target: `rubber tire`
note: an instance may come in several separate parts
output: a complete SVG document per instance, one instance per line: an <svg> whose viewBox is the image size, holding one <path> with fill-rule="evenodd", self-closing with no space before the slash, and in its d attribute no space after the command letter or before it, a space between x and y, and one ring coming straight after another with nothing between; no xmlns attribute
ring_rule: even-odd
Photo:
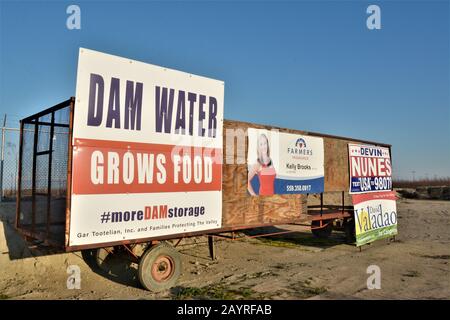
<svg viewBox="0 0 450 320"><path fill-rule="evenodd" d="M318 229L312 229L315 228L320 227L320 221L316 220L315 220L311 222L311 226L312 228L311 230L313 235L318 238L324 239L329 238L331 234L333 229L333 225L332 220L324 220L323 223L324 224L328 223L328 225L322 228Z"/></svg>
<svg viewBox="0 0 450 320"><path fill-rule="evenodd" d="M87 264L90 268L96 271L105 271L105 267L103 264L104 262L107 258L109 254L110 253L105 250L105 248L97 248L93 249L89 249L83 250L81 251L83 259ZM108 250L111 251L115 249L112 247L107 247Z"/></svg>
<svg viewBox="0 0 450 320"><path fill-rule="evenodd" d="M165 242L161 242L155 246L151 247L144 253L139 262L138 273L139 281L144 288L153 292L159 292L173 287L176 283L181 274L182 265L180 254L169 244ZM152 276L151 269L154 262L159 256L169 256L173 263L173 272L168 280L160 281L155 280Z"/></svg>
<svg viewBox="0 0 450 320"><path fill-rule="evenodd" d="M82 257L86 264L92 269L96 268L96 264L94 256L94 249L87 249L81 251Z"/></svg>

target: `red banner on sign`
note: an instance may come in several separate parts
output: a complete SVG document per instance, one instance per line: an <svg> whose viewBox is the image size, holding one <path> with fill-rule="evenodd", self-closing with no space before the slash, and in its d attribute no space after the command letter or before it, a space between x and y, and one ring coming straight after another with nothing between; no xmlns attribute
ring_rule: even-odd
<svg viewBox="0 0 450 320"><path fill-rule="evenodd" d="M222 154L220 149L214 148L123 142L85 139L76 139L73 152L73 180L72 190L73 194L100 194L178 192L199 191L220 191L222 182L222 172L221 168Z"/></svg>

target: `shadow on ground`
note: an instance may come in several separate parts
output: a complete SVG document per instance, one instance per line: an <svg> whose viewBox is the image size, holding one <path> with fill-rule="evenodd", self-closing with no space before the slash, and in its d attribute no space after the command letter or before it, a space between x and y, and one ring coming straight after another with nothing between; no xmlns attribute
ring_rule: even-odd
<svg viewBox="0 0 450 320"><path fill-rule="evenodd" d="M319 249L324 249L343 244L352 244L352 242L348 240L344 232L334 230L329 238L318 238L312 235L311 231L292 231L292 229L283 228L275 226L271 226L265 227L247 230L243 233L247 236L252 237L260 235L283 232L291 231L293 232L288 233L258 237L256 238L263 244L284 247L294 247L298 246L313 247Z"/></svg>
<svg viewBox="0 0 450 320"><path fill-rule="evenodd" d="M114 254L108 254L104 260L98 262L95 256L95 250L83 250L81 253L84 260L89 267L93 272L114 282L124 285L137 288L141 288L138 278L138 273L137 264L133 263L126 252L120 250L115 252Z"/></svg>

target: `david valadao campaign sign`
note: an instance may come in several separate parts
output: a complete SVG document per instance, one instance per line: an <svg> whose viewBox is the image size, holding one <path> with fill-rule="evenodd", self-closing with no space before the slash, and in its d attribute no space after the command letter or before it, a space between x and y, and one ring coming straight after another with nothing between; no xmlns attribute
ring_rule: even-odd
<svg viewBox="0 0 450 320"><path fill-rule="evenodd" d="M356 241L357 247L379 239L393 236L397 234L397 220L396 195L394 191L388 191L390 192L385 192L361 194L356 194L352 195L352 199L354 207L354 213L356 233Z"/></svg>
<svg viewBox="0 0 450 320"><path fill-rule="evenodd" d="M248 155L247 159L248 169L248 192L252 195L290 194L303 193L321 193L324 189L324 147L322 138L280 132L276 130L269 130L250 128L248 130Z"/></svg>
<svg viewBox="0 0 450 320"><path fill-rule="evenodd" d="M69 246L120 241L219 228L221 224L222 204L222 151L224 87L224 82L102 53L80 47L78 65L73 132L73 170Z"/></svg>

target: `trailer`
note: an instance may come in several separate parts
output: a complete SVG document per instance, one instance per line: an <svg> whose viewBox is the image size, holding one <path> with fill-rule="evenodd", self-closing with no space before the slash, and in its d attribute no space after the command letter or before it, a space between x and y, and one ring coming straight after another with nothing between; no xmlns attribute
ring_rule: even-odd
<svg viewBox="0 0 450 320"><path fill-rule="evenodd" d="M149 163L152 156L143 152L154 148L164 151L164 145L152 145L122 141L93 140L74 137L74 130L78 130L81 122L78 117L85 111L78 100L80 96L77 83L77 96L21 120L16 225L17 230L28 239L36 239L65 251L82 251L84 256L101 265L108 255L124 251L132 262L137 263L139 280L144 289L159 291L172 287L176 282L181 272L181 260L176 248L183 239L198 236L207 236L211 258L215 259L214 238L234 238L235 232L269 226L292 224L308 225L315 237L329 237L333 229L343 229L351 242L355 232L352 200L349 194L349 144L356 143L384 147L390 149L390 145L375 142L237 121L219 119L222 134L217 135L225 147L224 151L213 153L212 172L221 178L215 181L200 163L203 157L193 158L199 172L188 174L177 172L191 189L185 189L175 183L167 187L166 182L158 184L157 192L163 192L159 199L172 199L169 193L176 189L178 193L173 197L179 201L200 195L202 180L211 180L207 195L211 195L211 204L221 211L215 213L221 220L206 219L196 226L189 225L190 221L207 209L201 206L187 206L165 207L159 204L146 206L143 210L109 211L108 205L119 198L121 203L134 203L151 196L153 186L162 177L162 169L153 177L143 174L143 178L136 182L130 181L139 174L135 170L143 170L143 159ZM315 195L305 192L251 196L249 192L249 169L247 161L250 141L248 137L249 130L266 130L318 139L323 143L323 190ZM107 135L114 126L119 126L119 116L110 101L108 111L114 115L103 116L111 126L105 129ZM117 162L124 163L140 163L141 167L132 170L128 167L129 174L119 174ZM158 225L170 215L184 223L172 223L176 231L164 230L168 225ZM209 101L210 123L214 125L214 121L211 117L218 102L212 97ZM129 228L146 219L152 223L149 229ZM106 224L114 222L127 224L125 229L103 228ZM102 228L83 229L84 225L94 224L91 219L95 210L95 224ZM101 81L90 76L95 90L102 87ZM99 109L86 121L99 121ZM165 162L155 154L155 169ZM83 138L96 138L89 130ZM183 170L182 156L179 169L171 168L175 172ZM215 137L214 133L204 132L204 136ZM151 179L152 184L148 183L146 189L142 190L144 184ZM100 191L108 196L95 197ZM205 98L191 96L191 101ZM133 194L138 194L140 198L134 198ZM164 94L164 88L158 94Z"/></svg>

